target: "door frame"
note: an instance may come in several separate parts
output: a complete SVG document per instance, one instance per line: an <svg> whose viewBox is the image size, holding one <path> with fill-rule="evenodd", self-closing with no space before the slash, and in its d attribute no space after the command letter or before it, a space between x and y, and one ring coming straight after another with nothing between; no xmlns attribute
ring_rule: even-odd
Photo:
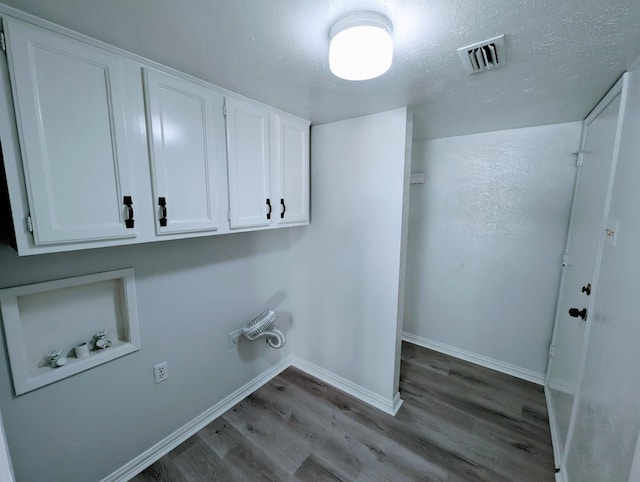
<svg viewBox="0 0 640 482"><path fill-rule="evenodd" d="M574 214L576 194L580 184L582 159L585 140L588 126L620 95L620 107L617 124L606 196L601 222L600 237L596 254L594 273L592 279L592 294L589 298L587 306L587 312L593 312L597 284L604 245L604 230L606 226L611 200L612 189L617 165L622 124L624 117L627 94L628 75L626 72L613 86L584 119L580 145L577 162L578 166L574 186L572 203L564 253L569 256L568 251L572 233L572 225L571 220ZM585 327L576 383L576 391L572 407L569 425L562 453L559 446L558 431L549 392L549 382L552 360L550 355L547 366L544 389L549 419L555 467L561 471L556 474L556 480L568 480L564 470L568 449L573 439L578 402L580 395L590 331L591 323L587 322ZM561 314L560 295L564 287L566 270L563 265L556 303L556 309L550 347L555 347L558 326Z"/></svg>
<svg viewBox="0 0 640 482"><path fill-rule="evenodd" d="M8 482L15 482L15 477L10 454L8 445L4 429L3 419L0 413L0 480L5 480Z"/></svg>

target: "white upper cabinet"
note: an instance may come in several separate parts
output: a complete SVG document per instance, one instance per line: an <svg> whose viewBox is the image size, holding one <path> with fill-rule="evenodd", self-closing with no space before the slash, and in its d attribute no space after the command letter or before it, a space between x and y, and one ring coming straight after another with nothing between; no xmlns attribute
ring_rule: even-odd
<svg viewBox="0 0 640 482"><path fill-rule="evenodd" d="M272 183L274 195L278 204L278 209L274 220L279 224L303 224L308 223L309 217L309 122L299 119L273 113L272 118Z"/></svg>
<svg viewBox="0 0 640 482"><path fill-rule="evenodd" d="M227 97L226 104L227 137L228 151L229 209L230 228L270 227L293 224L307 224L309 216L309 122L270 111L247 102Z"/></svg>
<svg viewBox="0 0 640 482"><path fill-rule="evenodd" d="M229 218L230 228L244 228L269 226L276 209L270 196L270 178L269 111L252 103L227 97L226 106L229 206Z"/></svg>
<svg viewBox="0 0 640 482"><path fill-rule="evenodd" d="M146 110L156 221L156 234L178 233L213 230L217 230L219 221L219 194L218 190L219 162L220 145L224 148L223 96L214 90L174 76L150 69L144 69Z"/></svg>
<svg viewBox="0 0 640 482"><path fill-rule="evenodd" d="M131 237L136 235L133 219L133 208L129 201L135 201L129 161L127 154L123 86L123 63L119 57L106 51L21 21L5 17L3 23L7 40L7 54L30 213L35 245L78 242L92 240Z"/></svg>
<svg viewBox="0 0 640 482"><path fill-rule="evenodd" d="M116 48L35 19L28 21L4 12L0 4L1 28L6 38L7 62L0 61L0 145L11 206L15 245L20 255L38 254L284 227L307 224L309 219L309 122L259 103L244 99L206 82L173 71Z"/></svg>

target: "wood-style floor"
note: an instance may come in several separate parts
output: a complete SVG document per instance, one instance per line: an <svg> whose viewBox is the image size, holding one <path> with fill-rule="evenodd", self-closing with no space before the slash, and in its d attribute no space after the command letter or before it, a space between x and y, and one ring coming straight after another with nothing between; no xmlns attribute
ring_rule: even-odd
<svg viewBox="0 0 640 482"><path fill-rule="evenodd" d="M407 343L403 343L400 389L404 403L396 417L389 416L293 368L288 369L134 478L133 482L170 481L308 481L362 481L377 480L400 481L554 481L553 455L544 395L542 387Z"/></svg>

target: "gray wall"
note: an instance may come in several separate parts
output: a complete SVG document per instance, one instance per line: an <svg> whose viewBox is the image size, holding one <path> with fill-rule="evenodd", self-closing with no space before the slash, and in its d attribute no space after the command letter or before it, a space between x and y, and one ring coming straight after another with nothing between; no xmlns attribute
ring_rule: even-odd
<svg viewBox="0 0 640 482"><path fill-rule="evenodd" d="M291 339L295 344L295 355L366 389L390 402L397 393L395 374L400 289L403 207L405 184L407 110L403 109L317 126L312 129L312 223L308 226L291 232L292 294L295 326Z"/></svg>
<svg viewBox="0 0 640 482"><path fill-rule="evenodd" d="M412 173L426 173L426 184L413 184L411 189L404 330L411 334L542 375L545 371L552 329L575 174L576 157L572 154L579 146L581 123L569 123L430 140L413 144Z"/></svg>
<svg viewBox="0 0 640 482"><path fill-rule="evenodd" d="M135 268L142 347L140 351L18 397L14 397L6 353L0 360L0 405L17 481L94 481L105 477L288 355L288 347L279 351L267 348L265 343L251 344L244 339L236 350L227 347L227 333L239 327L268 306L280 313L279 322L287 333L290 327L288 263L289 229L241 234L19 258L7 245L0 245L0 288L129 267ZM156 386L153 380L153 366L163 360L168 361L169 379Z"/></svg>

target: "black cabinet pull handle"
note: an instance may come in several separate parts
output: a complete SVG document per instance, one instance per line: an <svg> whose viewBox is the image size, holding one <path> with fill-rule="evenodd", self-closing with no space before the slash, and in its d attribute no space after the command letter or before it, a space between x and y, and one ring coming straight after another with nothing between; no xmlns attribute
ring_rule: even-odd
<svg viewBox="0 0 640 482"><path fill-rule="evenodd" d="M167 217L166 198L164 197L159 197L158 200L158 204L161 208L162 213L162 217L159 219L159 223L161 227L166 227L167 225Z"/></svg>
<svg viewBox="0 0 640 482"><path fill-rule="evenodd" d="M281 198L281 202L282 210L280 216L281 219L284 218L286 211L286 206L284 201L285 200Z"/></svg>
<svg viewBox="0 0 640 482"><path fill-rule="evenodd" d="M123 196L123 203L127 208L127 217L125 220L125 225L128 230L134 228L134 214L132 196Z"/></svg>
<svg viewBox="0 0 640 482"><path fill-rule="evenodd" d="M591 292L591 283L586 284L588 285L582 287L582 293L586 293L587 296L590 296Z"/></svg>
<svg viewBox="0 0 640 482"><path fill-rule="evenodd" d="M266 201L266 203L269 209L266 215L266 217L269 221L271 218L272 208L271 203L269 198L267 198Z"/></svg>
<svg viewBox="0 0 640 482"><path fill-rule="evenodd" d="M584 320L586 320L587 316L587 309L583 307L582 311L577 308L570 308L569 311L569 315L572 317L579 317L583 319Z"/></svg>

